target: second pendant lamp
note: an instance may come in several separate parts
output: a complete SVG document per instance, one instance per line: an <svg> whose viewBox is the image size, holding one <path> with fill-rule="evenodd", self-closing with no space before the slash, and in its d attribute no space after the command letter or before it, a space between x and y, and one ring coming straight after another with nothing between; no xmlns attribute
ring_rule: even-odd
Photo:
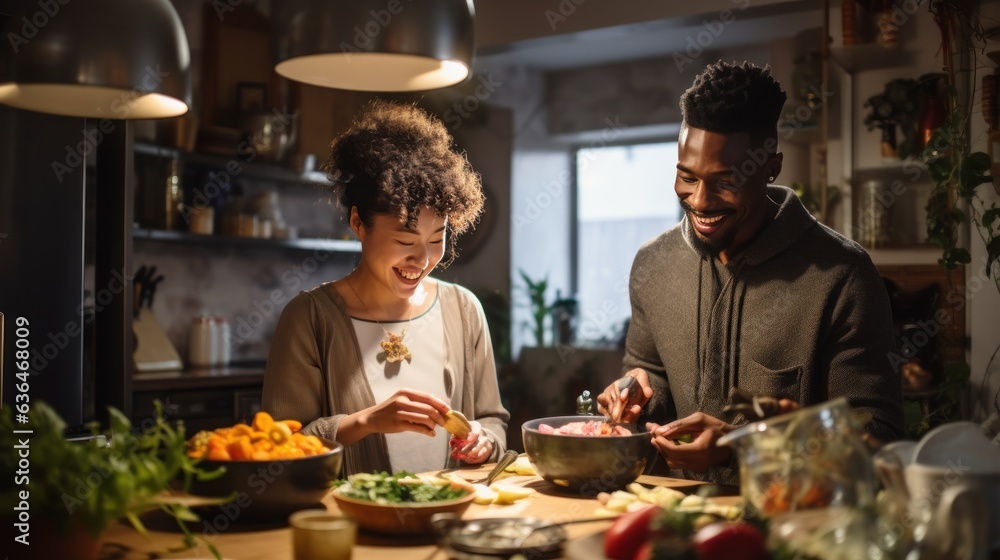
<svg viewBox="0 0 1000 560"><path fill-rule="evenodd" d="M317 86L360 91L396 92L439 89L461 82L470 75L475 48L474 33L474 7L471 0L287 0L274 6L277 72L289 79Z"/></svg>

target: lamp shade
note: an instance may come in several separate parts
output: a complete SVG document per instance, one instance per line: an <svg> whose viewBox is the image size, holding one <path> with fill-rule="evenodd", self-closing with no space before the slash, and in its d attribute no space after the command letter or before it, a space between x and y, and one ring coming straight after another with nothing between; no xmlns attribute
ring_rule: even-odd
<svg viewBox="0 0 1000 560"><path fill-rule="evenodd" d="M50 2L19 1L19 11L8 18L2 33L11 46L0 50L0 103L23 109L69 116L122 119L146 119L178 116L187 112L191 96L189 47L181 20L168 0L54 0Z"/></svg>
<svg viewBox="0 0 1000 560"><path fill-rule="evenodd" d="M363 91L395 92L437 89L455 84L467 78L471 70L475 47L474 36L474 8L472 0L289 0L274 4L277 72L284 77L316 86Z"/></svg>

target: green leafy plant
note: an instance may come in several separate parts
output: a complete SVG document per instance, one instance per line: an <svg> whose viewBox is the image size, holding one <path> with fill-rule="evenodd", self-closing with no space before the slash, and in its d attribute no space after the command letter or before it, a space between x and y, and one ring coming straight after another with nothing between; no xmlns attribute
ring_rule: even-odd
<svg viewBox="0 0 1000 560"><path fill-rule="evenodd" d="M18 469L17 439L29 437L30 459L30 477L4 476L0 482L0 508L10 513L22 499L22 493L27 492L32 519L50 518L58 530L66 532L74 522L82 524L95 539L112 523L121 518L127 518L138 532L146 533L139 515L159 508L174 518L184 534L183 543L186 548L194 547L200 539L190 532L185 523L199 520L189 506L199 504L221 503L227 500L194 498L183 493L194 475L205 481L220 475L221 471L207 472L196 467L196 460L186 456L184 425L171 426L164 417L159 403L151 427L133 433L131 421L118 410L109 407L109 430L101 435L95 423L91 428L95 438L80 442L68 441L64 435L65 424L58 414L44 403L33 403L28 424L14 424L12 407L6 407L0 414L0 470L11 474ZM204 542L216 558L221 558L213 545ZM30 436L15 434L14 430L31 430Z"/></svg>
<svg viewBox="0 0 1000 560"><path fill-rule="evenodd" d="M899 126L904 134L904 138L899 144L899 156L904 158L912 154L912 141L909 137L914 129L919 105L917 92L919 88L917 81L907 78L898 78L890 81L885 85L883 92L871 96L863 105L870 110L863 120L868 129L891 127Z"/></svg>
<svg viewBox="0 0 1000 560"><path fill-rule="evenodd" d="M975 52L985 45L984 31L973 4L960 0L930 0L928 7L940 31L944 77L945 119L943 125L934 132L922 154L934 187L926 208L928 239L943 248L938 263L948 270L971 263L971 255L967 248L960 246L959 231L968 223L986 246L986 276L992 278L999 292L1000 282L996 269L1000 259L1000 209L982 195L984 185L993 183L990 158L985 152L972 152L968 132L972 105L966 94L960 96L956 83L970 79L968 67L973 65L960 63L967 53L975 60ZM968 365L963 362L946 365L946 378L944 390L936 400L937 411L927 416L939 415L947 421L955 415L958 392L969 377ZM988 363L983 380L984 387L997 354L996 350ZM994 396L994 406L1000 412L1000 404Z"/></svg>
<svg viewBox="0 0 1000 560"><path fill-rule="evenodd" d="M546 293L548 285L548 279L547 277L537 281L532 280L523 270L519 270L519 273L526 286L532 313L533 323L532 327L536 342L536 345L540 347L545 345L545 319L551 313L552 307L546 303Z"/></svg>
<svg viewBox="0 0 1000 560"><path fill-rule="evenodd" d="M994 265L1000 257L1000 212L995 203L988 203L980 194L980 186L993 183L990 158L985 152L971 152L967 130L970 116L970 104L960 100L955 86L957 77L962 74L956 66L955 59L959 52L973 50L973 42L983 42L982 27L975 16L965 10L965 3L951 0L933 0L928 6L941 32L941 51L945 69L946 121L934 133L923 152L929 175L935 186L927 206L927 227L929 239L942 247L943 253L939 263L947 269L953 269L960 264L970 264L971 257L967 249L958 246L958 232L961 225L969 222L981 237L987 249L986 274L990 275ZM970 28L971 33L962 32L964 27ZM969 21L963 28L963 20Z"/></svg>

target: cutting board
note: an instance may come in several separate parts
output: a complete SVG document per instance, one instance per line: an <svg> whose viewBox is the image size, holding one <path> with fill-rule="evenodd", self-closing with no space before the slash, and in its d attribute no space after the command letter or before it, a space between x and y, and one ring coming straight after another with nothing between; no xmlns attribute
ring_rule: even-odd
<svg viewBox="0 0 1000 560"><path fill-rule="evenodd" d="M156 320L154 315L150 309L144 307L139 310L139 315L133 321L133 330L135 337L134 359L136 372L175 370L183 369L183 364L178 353L171 343L165 332Z"/></svg>

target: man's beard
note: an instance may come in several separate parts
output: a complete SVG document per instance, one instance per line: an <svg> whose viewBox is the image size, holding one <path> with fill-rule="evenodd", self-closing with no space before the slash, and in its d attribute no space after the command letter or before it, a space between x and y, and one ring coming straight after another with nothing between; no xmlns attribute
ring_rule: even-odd
<svg viewBox="0 0 1000 560"><path fill-rule="evenodd" d="M736 233L735 229L724 237L717 240L704 237L694 226L694 219L691 214L691 210L684 208L690 230L690 236L691 242L695 250L701 254L714 257L717 257L719 253L731 245ZM685 203L682 202L682 208Z"/></svg>
<svg viewBox="0 0 1000 560"><path fill-rule="evenodd" d="M717 257L724 247L719 246L714 242L703 237L693 226L689 224L692 230L691 240L695 250L700 253L708 256Z"/></svg>

